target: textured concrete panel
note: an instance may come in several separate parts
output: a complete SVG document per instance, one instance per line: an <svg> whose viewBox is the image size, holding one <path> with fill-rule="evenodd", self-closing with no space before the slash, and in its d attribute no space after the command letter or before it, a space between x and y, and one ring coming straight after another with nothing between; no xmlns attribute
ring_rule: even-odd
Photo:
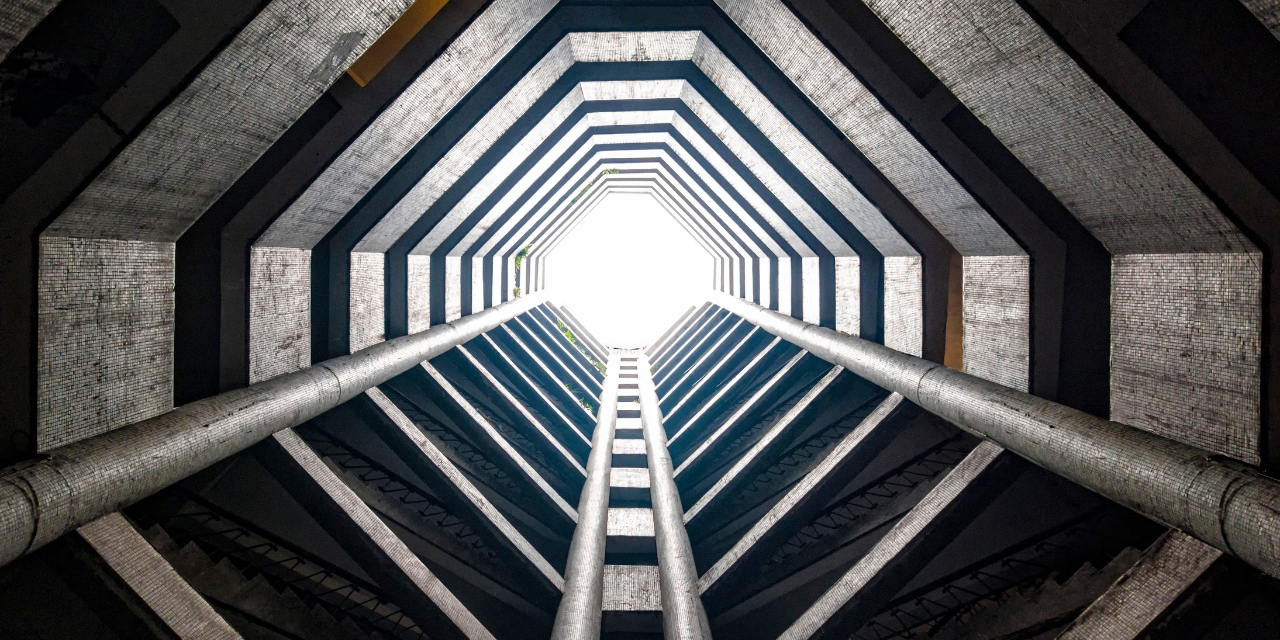
<svg viewBox="0 0 1280 640"><path fill-rule="evenodd" d="M1029 391L1030 343L1030 258L1024 254L1003 256L963 256L963 319L964 371L1022 391Z"/></svg>
<svg viewBox="0 0 1280 640"><path fill-rule="evenodd" d="M467 499L478 513L485 518L555 587L562 590L564 585L563 578L540 553L510 522L439 447L424 435L421 430L375 386L365 392L398 428L418 446L423 456L443 474ZM279 432L286 433L296 436L292 431Z"/></svg>
<svg viewBox="0 0 1280 640"><path fill-rule="evenodd" d="M801 258L802 263L803 303L802 308L803 320L815 324L820 323L820 305L821 301L820 270L819 260L815 258Z"/></svg>
<svg viewBox="0 0 1280 640"><path fill-rule="evenodd" d="M250 252L249 287L249 380L250 384L311 366L310 342L310 250L267 247L252 247Z"/></svg>
<svg viewBox="0 0 1280 640"><path fill-rule="evenodd" d="M574 58L583 62L627 62L689 60L701 35L696 31L673 32L640 32L599 32L570 34Z"/></svg>
<svg viewBox="0 0 1280 640"><path fill-rule="evenodd" d="M661 611L661 602L660 575L658 566L636 565L610 565L604 564L602 609L608 611Z"/></svg>
<svg viewBox="0 0 1280 640"><path fill-rule="evenodd" d="M1249 244L1208 199L1140 129L1013 0L945 0L923 3L912 0L865 0L879 16L1032 173L1113 253L1232 252L1250 250Z"/></svg>
<svg viewBox="0 0 1280 640"><path fill-rule="evenodd" d="M814 234L834 256L852 256L852 250L821 217L725 119L694 89L685 82L679 97L721 141L792 214L800 222ZM740 88L745 92L755 88L751 86Z"/></svg>
<svg viewBox="0 0 1280 640"><path fill-rule="evenodd" d="M428 66L381 115L362 132L261 238L261 245L311 248L344 215L505 56L554 5L554 0L496 0Z"/></svg>
<svg viewBox="0 0 1280 640"><path fill-rule="evenodd" d="M1259 263L1251 255L1195 254L1179 255L1117 256L1113 261L1111 419L1254 464L1259 463L1261 303Z"/></svg>
<svg viewBox="0 0 1280 640"><path fill-rule="evenodd" d="M265 7L209 65L99 174L46 231L44 235L168 241L173 242L332 84L333 80L411 4L410 0L275 0Z"/></svg>
<svg viewBox="0 0 1280 640"><path fill-rule="evenodd" d="M612 536L643 537L651 537L655 535L653 515L653 510L648 508L608 508L608 514L607 535ZM618 453L616 445L620 442L639 443L640 454L644 452L644 440L615 440L614 454Z"/></svg>
<svg viewBox="0 0 1280 640"><path fill-rule="evenodd" d="M350 258L349 339L350 352L354 352L385 340L384 279L385 255L380 253L351 252Z"/></svg>
<svg viewBox="0 0 1280 640"><path fill-rule="evenodd" d="M355 251L384 252L474 164L493 145L574 62L570 54L568 37L555 47L453 146L427 173L375 226L356 247Z"/></svg>
<svg viewBox="0 0 1280 640"><path fill-rule="evenodd" d="M788 315L791 315L792 297L792 285L793 281L792 272L792 261L790 257L782 256L777 259L779 276L778 287L778 312Z"/></svg>
<svg viewBox="0 0 1280 640"><path fill-rule="evenodd" d="M113 513L80 527L78 532L111 568L146 604L150 609L179 638L186 640L230 640L242 638L174 569L120 513Z"/></svg>
<svg viewBox="0 0 1280 640"><path fill-rule="evenodd" d="M618 439L613 442L612 453L616 455L645 455L645 446L643 440L625 439Z"/></svg>
<svg viewBox="0 0 1280 640"><path fill-rule="evenodd" d="M478 256L470 258L471 264L471 309L473 313L484 309L484 293L483 270L484 262L483 258Z"/></svg>
<svg viewBox="0 0 1280 640"><path fill-rule="evenodd" d="M38 296L37 425L36 450L45 451L160 414L172 408L174 289L174 247L173 243L43 237L40 241Z"/></svg>
<svg viewBox="0 0 1280 640"><path fill-rule="evenodd" d="M1153 545L1136 564L1091 605L1059 636L1059 640L1133 640L1161 616L1216 561L1223 556L1222 552L1177 530L1171 530L1166 536Z"/></svg>
<svg viewBox="0 0 1280 640"><path fill-rule="evenodd" d="M445 286L444 296L445 300L445 323L461 317L461 294L462 284L461 263L462 257L445 256L445 272L444 276Z"/></svg>
<svg viewBox="0 0 1280 640"><path fill-rule="evenodd" d="M613 467L610 471L610 487L626 488L647 489L650 487L650 479L647 469L639 468Z"/></svg>
<svg viewBox="0 0 1280 640"><path fill-rule="evenodd" d="M930 222L963 255L1014 255L1024 253L1017 244L930 153L780 0L718 0L719 4L734 21L863 154Z"/></svg>
<svg viewBox="0 0 1280 640"><path fill-rule="evenodd" d="M922 259L918 257L885 257L883 269L884 275L884 345L917 357L922 355L923 327Z"/></svg>
<svg viewBox="0 0 1280 640"><path fill-rule="evenodd" d="M0 5L0 60L4 59L13 48L17 46L28 33L58 4L60 0L11 0Z"/></svg>
<svg viewBox="0 0 1280 640"><path fill-rule="evenodd" d="M909 256L917 253L883 216L879 210L862 195L819 150L800 133L786 118L714 44L704 37L699 42L693 61L769 139L882 254L888 256Z"/></svg>
<svg viewBox="0 0 1280 640"><path fill-rule="evenodd" d="M1195 185L1013 0L947 0L924 4L906 0L868 0L868 4L986 126L1113 254L1112 390L1113 418L1249 461L1257 462L1258 402L1257 307L1261 271L1243 265L1259 260L1252 246ZM1225 277L1210 275L1208 266L1216 262L1227 268ZM1196 287L1189 278L1209 278L1214 283Z"/></svg>
<svg viewBox="0 0 1280 640"><path fill-rule="evenodd" d="M835 330L860 336L860 262L857 256L835 258L835 280L836 296L835 303L836 319Z"/></svg>
<svg viewBox="0 0 1280 640"><path fill-rule="evenodd" d="M1242 0L1243 4L1278 38L1280 38L1280 0Z"/></svg>
<svg viewBox="0 0 1280 640"><path fill-rule="evenodd" d="M408 330L410 334L430 328L430 257L411 255L407 257L408 267Z"/></svg>

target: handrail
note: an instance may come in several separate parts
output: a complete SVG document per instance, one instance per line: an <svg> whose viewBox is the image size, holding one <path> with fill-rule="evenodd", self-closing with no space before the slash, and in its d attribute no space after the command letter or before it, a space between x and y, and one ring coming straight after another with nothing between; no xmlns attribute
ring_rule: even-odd
<svg viewBox="0 0 1280 640"><path fill-rule="evenodd" d="M709 300L769 332L909 400L969 432L989 440L1042 467L1166 525L1177 528L1276 577L1280 577L1280 482L1243 463L1120 423L1110 421L850 335L798 320L714 290Z"/></svg>

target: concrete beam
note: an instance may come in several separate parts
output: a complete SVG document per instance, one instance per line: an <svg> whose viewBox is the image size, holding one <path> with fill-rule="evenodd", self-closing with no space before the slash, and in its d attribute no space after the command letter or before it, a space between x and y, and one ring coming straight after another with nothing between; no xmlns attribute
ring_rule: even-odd
<svg viewBox="0 0 1280 640"><path fill-rule="evenodd" d="M1162 523L1180 529L1278 578L1280 573L1280 483L1243 464L1227 461L1212 453L1120 423L1113 422L908 355L875 343L802 322L714 291L711 300L776 335L909 400L969 432L992 441L1042 467Z"/></svg>
<svg viewBox="0 0 1280 640"><path fill-rule="evenodd" d="M433 466L456 491L464 496L474 510L479 513L516 553L525 562L557 589L563 591L564 579L542 555L449 458L436 444L425 436L420 428L415 424L379 389L373 388L365 392L403 434L418 447L426 461Z"/></svg>
<svg viewBox="0 0 1280 640"><path fill-rule="evenodd" d="M903 399L900 394L891 394L854 429L844 436L819 465L806 473L803 479L793 487L722 556L699 579L699 591L704 594L722 577L754 549L759 541L769 535L773 528L794 511L814 493L815 489L857 450L862 449L863 445L876 430L890 418L902 403Z"/></svg>
<svg viewBox="0 0 1280 640"><path fill-rule="evenodd" d="M482 413L478 410L433 366L427 362L422 362L421 366L435 383L440 386L452 402L464 412L469 419L479 426L495 445L544 495L550 501L571 520L577 521L577 513L525 458L489 421Z"/></svg>
<svg viewBox="0 0 1280 640"><path fill-rule="evenodd" d="M289 463L272 465L272 472L288 479L286 485L315 516L334 529L335 538L390 594L397 604L425 630L429 629L432 636L473 640L494 640L493 636L484 626L377 515L325 462L296 432L290 429L275 434L273 438L278 447L280 461Z"/></svg>
<svg viewBox="0 0 1280 640"><path fill-rule="evenodd" d="M77 532L142 600L161 621L181 640L230 640L242 638L173 568L121 514L116 511L80 527Z"/></svg>
<svg viewBox="0 0 1280 640"><path fill-rule="evenodd" d="M667 343L673 336L678 334L692 317L696 314L698 308L692 305L674 324L651 345L645 349L645 354L653 357L664 348Z"/></svg>
<svg viewBox="0 0 1280 640"><path fill-rule="evenodd" d="M717 496L729 493L744 480L754 477L753 470L766 461L762 456L781 435L789 427L806 411L837 378L844 371L843 367L835 366L807 390L798 402L773 424L768 427L744 454L739 457L716 481L685 514L685 522L691 522L700 514L704 513ZM687 468L687 464L693 460L692 456L681 468Z"/></svg>
<svg viewBox="0 0 1280 640"><path fill-rule="evenodd" d="M672 437L673 441L688 430L688 428L703 416L708 414L720 401L736 390L736 385L754 371L756 367L767 358L783 340L775 337L771 342L763 347L746 365L739 369L731 379L717 389L714 395L703 404L693 416L686 420ZM687 396L670 411L669 416L675 416L684 405Z"/></svg>
<svg viewBox="0 0 1280 640"><path fill-rule="evenodd" d="M516 364L500 345L487 335L482 336L488 346L501 359L501 363L507 366L507 372L514 372L526 386L542 402L542 409L557 417L572 435L569 439L575 451L589 448L590 442L575 423L566 416L556 404L547 395L545 390L535 381L528 376L521 367ZM584 452L583 457L587 457Z"/></svg>
<svg viewBox="0 0 1280 640"><path fill-rule="evenodd" d="M1192 589L1202 575L1225 554L1220 551L1178 530L1171 530L1148 549L1141 559L1101 596L1095 601L1059 636L1057 640L1134 640L1160 620L1183 594Z"/></svg>
<svg viewBox="0 0 1280 640"><path fill-rule="evenodd" d="M543 302L546 294L531 294L480 313L412 335L386 341L353 354L325 361L309 368L189 404L153 418L49 451L41 458L0 470L0 566L39 548L67 532L150 495L214 463L247 448L278 431L299 425L353 398L368 389L481 334Z"/></svg>
<svg viewBox="0 0 1280 640"><path fill-rule="evenodd" d="M523 403L509 391L503 383L499 380L463 346L459 345L457 349L464 357L483 377L493 389L531 425L536 429L570 466L585 476L587 471L565 447L561 441L550 433L537 417L533 415ZM573 429L574 433L580 433Z"/></svg>
<svg viewBox="0 0 1280 640"><path fill-rule="evenodd" d="M717 443L720 437L734 427L739 420L756 406L765 397L775 391L780 381L803 360L808 352L802 350L785 363L770 379L763 384L731 415L713 432L705 437L701 443L686 456L676 471L677 476L681 474L700 459L701 455ZM672 442L687 432L688 425L671 437Z"/></svg>

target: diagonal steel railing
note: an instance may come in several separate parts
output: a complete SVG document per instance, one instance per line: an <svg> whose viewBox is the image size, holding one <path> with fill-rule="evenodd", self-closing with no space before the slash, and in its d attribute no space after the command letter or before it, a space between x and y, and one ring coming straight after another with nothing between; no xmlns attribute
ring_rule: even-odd
<svg viewBox="0 0 1280 640"><path fill-rule="evenodd" d="M148 496L248 447L283 429L297 426L422 363L474 338L546 301L548 293L541 291L421 332L389 340L345 356L331 359L301 370L185 405L158 416L46 452L43 456L0 470L0 567L87 523Z"/></svg>
<svg viewBox="0 0 1280 640"><path fill-rule="evenodd" d="M1110 421L850 335L797 320L721 292L712 292L710 301L769 332L909 400L969 432L993 442L1042 467L1166 525L1177 528L1276 577L1280 577L1280 482L1240 462L1120 423Z"/></svg>

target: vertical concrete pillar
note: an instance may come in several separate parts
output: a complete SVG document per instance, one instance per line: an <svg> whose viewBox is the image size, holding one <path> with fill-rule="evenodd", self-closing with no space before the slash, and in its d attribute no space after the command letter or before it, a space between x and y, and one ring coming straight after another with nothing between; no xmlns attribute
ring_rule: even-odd
<svg viewBox="0 0 1280 640"><path fill-rule="evenodd" d="M638 379L642 425L648 460L663 610L664 637L668 640L710 640L712 636L708 619L699 594L698 577L691 546L684 524L684 514L678 489L674 481L674 471L655 387L647 357L640 354Z"/></svg>
<svg viewBox="0 0 1280 640"><path fill-rule="evenodd" d="M609 354L608 371L597 414L597 422L587 463L587 475L578 506L578 522L571 543L565 570L565 587L552 632L552 640L592 640L600 638L603 600L604 568L609 508L610 482L617 400L618 356L616 351Z"/></svg>

